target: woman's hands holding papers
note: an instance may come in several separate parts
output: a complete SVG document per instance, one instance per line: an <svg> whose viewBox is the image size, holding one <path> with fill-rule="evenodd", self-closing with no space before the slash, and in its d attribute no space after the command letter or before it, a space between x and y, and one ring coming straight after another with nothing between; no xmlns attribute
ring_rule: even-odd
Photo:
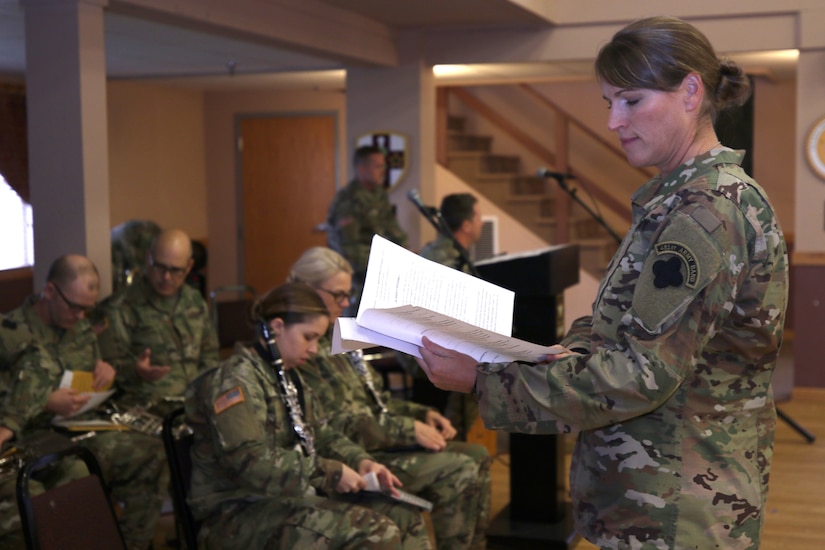
<svg viewBox="0 0 825 550"><path fill-rule="evenodd" d="M425 335L422 340L423 345L420 349L421 358L415 358L419 365L424 371L435 386L444 390L470 393L475 385L477 361L469 356L443 347L432 342Z"/></svg>
<svg viewBox="0 0 825 550"><path fill-rule="evenodd" d="M415 359L434 385L444 390L470 393L475 386L477 361L469 356L436 344L424 336L422 340L423 346L419 348L422 357ZM544 359L549 362L571 355L576 354L560 345L555 345L548 348Z"/></svg>

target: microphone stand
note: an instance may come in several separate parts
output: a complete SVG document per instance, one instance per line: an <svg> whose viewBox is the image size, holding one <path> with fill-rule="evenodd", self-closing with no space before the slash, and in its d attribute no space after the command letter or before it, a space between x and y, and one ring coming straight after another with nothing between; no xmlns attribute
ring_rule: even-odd
<svg viewBox="0 0 825 550"><path fill-rule="evenodd" d="M578 196L575 189L571 189L565 182L565 177L561 175L552 174L544 177L551 177L555 179L559 187L564 191L575 201L587 211L590 216L594 219L614 238L617 243L621 243L622 239L607 223L600 215L591 209L589 205L582 201Z"/></svg>
<svg viewBox="0 0 825 550"><path fill-rule="evenodd" d="M463 265L467 266L471 274L480 278L480 275L470 259L466 250L457 240L446 224L438 209L431 207L426 207L418 201L412 200L416 205L420 213L428 220L438 233L451 241L454 247L458 252Z"/></svg>

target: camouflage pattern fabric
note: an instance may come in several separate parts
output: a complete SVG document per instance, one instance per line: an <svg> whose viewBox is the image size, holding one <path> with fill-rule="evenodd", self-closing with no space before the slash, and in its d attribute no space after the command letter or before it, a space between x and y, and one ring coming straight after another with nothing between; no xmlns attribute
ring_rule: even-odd
<svg viewBox="0 0 825 550"><path fill-rule="evenodd" d="M117 403L126 408L154 404L158 414L163 415L180 406L179 404L163 404L163 398L183 397L187 385L201 372L217 365L219 360L217 339L205 301L195 289L184 284L175 297L158 296L145 279L140 280L104 301L101 307L104 314L103 329L98 336L101 354L118 372L116 383L122 394L117 396ZM157 381L144 381L138 374L135 367L136 359L147 348L151 349L151 365L171 366L170 373Z"/></svg>
<svg viewBox="0 0 825 550"><path fill-rule="evenodd" d="M431 241L424 246L420 252L420 256L443 265L446 265L455 269L460 270L466 273L471 273L469 266L462 260L460 252L456 248L452 240L447 237L439 234L435 240Z"/></svg>
<svg viewBox="0 0 825 550"><path fill-rule="evenodd" d="M5 349L13 349L21 342L24 349L13 368L13 381L0 412L0 423L13 431L18 439L25 437L40 429L48 429L52 415L45 410L49 395L58 388L64 371L68 370L90 372L100 356L95 335L87 320L81 319L71 330L55 329L44 324L32 309L33 300L29 300L21 307L6 316L15 322L15 328L4 328L0 341L11 345ZM116 432L98 433L97 437L84 441L102 465L105 479L112 489L113 502L124 503L124 509L119 518L121 530L130 549L144 549L149 546L160 511L162 499L167 486L164 474L165 456L160 439L132 432ZM76 416L77 421L96 418L95 410Z"/></svg>
<svg viewBox="0 0 825 550"><path fill-rule="evenodd" d="M581 429L572 460L570 482L577 530L602 549L695 548L757 549L764 519L775 424L775 411L770 384L783 334L788 282L788 257L783 235L763 190L739 166L743 154L720 146L687 162L668 175L651 179L633 195L633 224L608 269L597 295L592 316L577 320L561 344L582 353L547 364L481 364L477 384L481 414L489 428L526 433L561 433Z"/></svg>
<svg viewBox="0 0 825 550"><path fill-rule="evenodd" d="M389 467L404 485L404 489L433 502L432 520L438 549L484 548L486 541L484 533L488 524L491 491L490 472L491 459L485 447L473 443L449 442L446 450L438 453L412 450L416 447L414 420L425 421L428 408L415 403L394 398L384 389L381 376L370 366L374 383L388 409L383 415L347 354L331 355L329 333L319 343L319 353L299 369L303 378L318 397L327 412L331 426L365 448L382 463Z"/></svg>
<svg viewBox="0 0 825 550"><path fill-rule="evenodd" d="M457 392L445 392L447 396L443 413L458 430L458 438L466 440L467 434L478 417L478 402L473 396ZM470 266L463 261L460 254L452 240L442 235L438 235L436 239L426 244L420 252L420 256L440 264L471 274ZM405 369L419 379L427 380L426 376L412 357L408 356L404 360Z"/></svg>
<svg viewBox="0 0 825 550"><path fill-rule="evenodd" d="M113 228L110 234L112 263L113 293L137 280L146 263L146 255L154 239L161 231L161 227L155 222L148 220L130 220Z"/></svg>
<svg viewBox="0 0 825 550"><path fill-rule="evenodd" d="M189 499L194 517L203 520L199 540L210 548L232 549L307 548L430 548L429 542L421 514L409 505L392 503L383 498L358 500L360 507L335 492L344 463L356 470L363 459L373 459L366 451L326 424L323 410L312 392L302 383L304 420L313 430L316 455L308 456L304 454L281 396L282 392L275 370L253 349L237 345L232 356L191 383L186 392L186 421L194 430L192 487Z"/></svg>
<svg viewBox="0 0 825 550"><path fill-rule="evenodd" d="M353 280L358 285L363 285L373 236L377 234L403 247L408 239L406 233L400 228L386 189L380 186L371 190L366 188L354 179L344 188L337 192L329 208L327 217L328 231L328 246L339 253L350 262L354 270Z"/></svg>
<svg viewBox="0 0 825 550"><path fill-rule="evenodd" d="M17 504L16 493L16 475L2 479L4 480L0 481L0 546L5 550L26 550L26 546ZM36 482L32 482L30 485L31 494L39 494L43 492L43 487L39 484L35 487Z"/></svg>

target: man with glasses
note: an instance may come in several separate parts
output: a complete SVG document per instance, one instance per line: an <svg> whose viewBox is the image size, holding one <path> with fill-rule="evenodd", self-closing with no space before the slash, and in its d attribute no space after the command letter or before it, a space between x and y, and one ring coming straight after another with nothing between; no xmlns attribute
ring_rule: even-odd
<svg viewBox="0 0 825 550"><path fill-rule="evenodd" d="M154 240L148 252L143 276L105 301L102 307L105 319L98 337L103 357L112 363L118 371L117 387L123 392L117 399L118 404L126 408L137 407L150 408L159 415L164 415L179 406L187 384L201 372L218 364L218 344L205 301L199 292L184 282L193 265L191 238L183 231L178 229L163 230Z"/></svg>
<svg viewBox="0 0 825 550"><path fill-rule="evenodd" d="M89 399L71 388L59 388L65 371L92 373L92 387L95 391L107 388L115 380L115 369L101 358L95 334L86 316L95 308L99 295L99 275L94 265L86 256L66 255L59 258L50 266L45 286L40 294L28 298L23 305L5 316L0 327L0 371L7 373L8 387L0 411L0 446L10 444L25 448L27 441L51 428L50 421L57 415L66 417L75 415ZM84 442L94 453L112 490L112 499L124 506L119 518L121 530L129 548L144 549L149 546L160 511L163 496L160 481L164 466L164 452L160 439L130 431L102 431ZM76 415L75 420L95 419L95 410ZM15 518L0 515L0 524L13 526ZM11 541L1 538L3 548L14 547L14 532ZM10 516L14 509L4 509Z"/></svg>

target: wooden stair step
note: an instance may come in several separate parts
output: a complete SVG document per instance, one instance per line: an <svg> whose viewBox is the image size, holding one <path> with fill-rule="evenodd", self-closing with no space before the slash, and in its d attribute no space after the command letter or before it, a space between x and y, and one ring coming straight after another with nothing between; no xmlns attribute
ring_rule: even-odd
<svg viewBox="0 0 825 550"><path fill-rule="evenodd" d="M448 135L448 151L478 151L486 153L490 152L493 137L488 136L468 135L463 133L459 134Z"/></svg>
<svg viewBox="0 0 825 550"><path fill-rule="evenodd" d="M523 194L514 194L516 193L510 195L507 199L507 203L538 203L549 198L546 194L531 194L527 193Z"/></svg>

